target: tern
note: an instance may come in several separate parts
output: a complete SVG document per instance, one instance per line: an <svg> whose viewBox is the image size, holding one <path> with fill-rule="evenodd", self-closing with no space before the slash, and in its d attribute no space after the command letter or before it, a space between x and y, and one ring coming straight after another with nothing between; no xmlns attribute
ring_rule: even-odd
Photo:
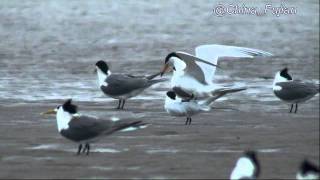
<svg viewBox="0 0 320 180"><path fill-rule="evenodd" d="M165 81L167 79L153 79L161 73L159 73L149 76L143 77L145 76L136 76L125 74L115 74L110 72L109 67L105 61L101 60L96 63L96 69L98 80L99 87L106 95L119 100L118 104L117 109L123 109L126 99L136 96L141 93L145 89L157 83Z"/></svg>
<svg viewBox="0 0 320 180"><path fill-rule="evenodd" d="M111 119L101 119L94 117L83 115L77 114L77 106L73 104L71 98L62 105L60 105L56 108L48 111L42 114L56 114L57 126L59 133L64 137L79 144L77 154L78 156L81 152L87 154L85 155L89 155L90 147L90 143L94 142L100 138L118 131L133 130L146 127L146 124L139 120L133 120L135 121L127 120L120 120L114 121Z"/></svg>
<svg viewBox="0 0 320 180"><path fill-rule="evenodd" d="M320 176L320 171L319 167L318 167L307 160L304 160L301 164L297 173L296 178L296 179L301 180L319 180Z"/></svg>
<svg viewBox="0 0 320 180"><path fill-rule="evenodd" d="M216 89L221 87L213 83L215 70L218 66L217 65L218 60L223 57L249 58L253 58L257 56L272 56L272 54L264 51L255 49L240 47L220 45L202 45L195 48L196 56L192 55L185 52L178 51L169 53L165 58L164 65L161 71L161 76L171 68L173 71L173 75L171 79L171 87L178 95L181 90L190 94L194 94L195 97L202 97L211 96L211 92Z"/></svg>
<svg viewBox="0 0 320 180"><path fill-rule="evenodd" d="M189 95L189 97L185 97L187 93L184 92L184 98L179 97L176 93L175 91L167 91L166 96L164 107L167 112L168 113L173 116L180 117L185 117L187 118L185 124L186 125L190 125L192 120L192 116L203 112L212 110L210 105L217 99L229 93L230 93L238 92L246 89L242 88L239 88L237 89L220 89L210 93L215 95L204 100L198 100L193 98L193 95Z"/></svg>
<svg viewBox="0 0 320 180"><path fill-rule="evenodd" d="M231 180L250 179L256 179L259 177L260 173L260 164L258 160L257 155L255 151L246 151L243 156L239 158L231 174L230 178Z"/></svg>
<svg viewBox="0 0 320 180"><path fill-rule="evenodd" d="M289 113L291 113L295 103L295 109L294 113L297 113L298 109L298 104L306 101L310 99L319 93L319 84L317 85L313 83L308 82L304 82L296 80L293 80L292 76L288 73L288 68L285 68L280 71L276 73L273 83L273 91L276 97L283 101L291 104L291 107Z"/></svg>

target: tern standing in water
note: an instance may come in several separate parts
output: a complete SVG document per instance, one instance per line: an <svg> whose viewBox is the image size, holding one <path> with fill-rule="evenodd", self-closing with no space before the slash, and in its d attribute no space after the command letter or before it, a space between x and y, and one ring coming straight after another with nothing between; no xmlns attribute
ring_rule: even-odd
<svg viewBox="0 0 320 180"><path fill-rule="evenodd" d="M134 130L145 127L146 124L139 120L120 120L116 121L101 119L93 117L77 114L77 106L72 104L72 99L68 99L64 104L57 107L56 109L47 111L47 112L43 114L56 114L57 126L59 133L64 137L79 144L77 154L84 153L89 156L90 148L90 143L94 142L100 138L111 134L115 132L127 129Z"/></svg>
<svg viewBox="0 0 320 180"><path fill-rule="evenodd" d="M319 93L319 84L317 85L313 83L294 80L293 80L292 76L288 73L288 68L285 68L280 71L276 73L273 83L273 91L276 97L283 101L291 104L290 113L292 112L295 103L295 109L294 113L297 113L298 109L298 104L306 101L310 99Z"/></svg>
<svg viewBox="0 0 320 180"><path fill-rule="evenodd" d="M139 94L144 90L149 87L157 83L165 81L167 79L153 79L161 73L159 73L149 76L144 77L140 76L136 76L125 74L115 74L110 72L109 67L105 61L100 60L96 64L96 69L99 87L106 95L119 100L118 104L117 109L123 109L126 100Z"/></svg>

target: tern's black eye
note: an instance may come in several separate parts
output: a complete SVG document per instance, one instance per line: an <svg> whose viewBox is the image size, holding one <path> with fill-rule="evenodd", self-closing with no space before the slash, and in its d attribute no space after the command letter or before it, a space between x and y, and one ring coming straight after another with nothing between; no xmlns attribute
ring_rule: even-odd
<svg viewBox="0 0 320 180"><path fill-rule="evenodd" d="M173 66L173 70L176 71L176 68L174 67Z"/></svg>

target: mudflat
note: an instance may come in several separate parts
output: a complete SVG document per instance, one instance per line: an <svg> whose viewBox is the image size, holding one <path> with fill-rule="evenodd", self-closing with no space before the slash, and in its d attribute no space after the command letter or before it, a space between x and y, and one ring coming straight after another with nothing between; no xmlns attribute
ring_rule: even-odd
<svg viewBox="0 0 320 180"><path fill-rule="evenodd" d="M251 102L246 104L230 100L213 104L216 108L210 112L195 116L190 126L184 125L185 118L175 118L168 116L164 110L162 101L141 100L131 100L127 102L125 111L114 110L117 101L106 103L78 102L81 113L94 115L104 118L115 116L122 118L133 118L140 119L150 124L147 128L131 132L120 132L104 138L92 145L92 153L88 156L82 155L76 156L77 144L65 139L57 132L55 116L42 116L40 113L56 106L59 102L51 102L13 103L0 106L1 119L0 124L1 157L0 178L228 178L231 171L237 159L245 149L257 149L262 168L261 178L294 178L300 162L306 157L317 164L319 160L319 102L316 98L308 104L302 105L298 114L288 114L287 106L283 105L276 109L264 111L262 106L271 106L275 103L265 105ZM217 108L232 104L232 109Z"/></svg>

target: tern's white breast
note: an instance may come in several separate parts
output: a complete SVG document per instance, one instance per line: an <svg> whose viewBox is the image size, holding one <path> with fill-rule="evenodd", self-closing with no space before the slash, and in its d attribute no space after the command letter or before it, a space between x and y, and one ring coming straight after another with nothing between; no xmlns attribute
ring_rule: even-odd
<svg viewBox="0 0 320 180"><path fill-rule="evenodd" d="M58 130L59 132L64 129L68 129L69 127L69 123L72 117L73 116L69 113L64 111L62 107L60 107L57 112L56 118L57 120L57 124Z"/></svg>
<svg viewBox="0 0 320 180"><path fill-rule="evenodd" d="M255 167L254 166L250 159L245 157L241 157L237 162L236 166L232 172L230 179L233 180L241 179L242 178L247 177L251 177L253 176Z"/></svg>

